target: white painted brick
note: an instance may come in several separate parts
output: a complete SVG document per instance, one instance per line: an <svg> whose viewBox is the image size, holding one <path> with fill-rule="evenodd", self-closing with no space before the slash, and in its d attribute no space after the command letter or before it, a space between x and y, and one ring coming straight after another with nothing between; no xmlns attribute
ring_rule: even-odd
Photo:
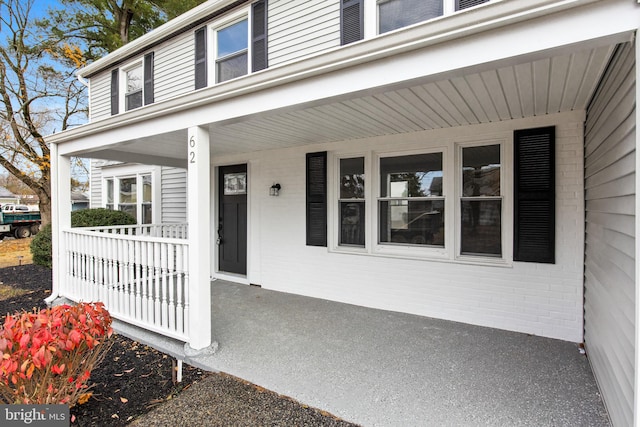
<svg viewBox="0 0 640 427"><path fill-rule="evenodd" d="M582 323L581 316L583 269L581 248L583 244L582 177L581 143L579 139L581 123L566 122L561 115L553 122L562 136L558 142L560 153L566 152L558 166L557 235L557 261L556 265L515 262L510 266L471 265L449 261L417 260L368 255L356 255L330 252L327 248L305 247L305 177L304 164L306 151L341 150L341 143L257 153L246 158L247 162L259 162L260 167L253 186L263 190L276 181L284 187L280 197L270 197L262 190L251 193L251 203L259 214L249 220L259 222L259 235L251 236L250 245L257 248L261 285L267 288L378 308L405 312L573 341L582 341ZM353 151L428 148L432 133L424 132L420 145L403 144L403 137L348 142ZM438 145L444 140L455 141L457 129L436 131ZM493 127L484 125L478 128L490 133ZM504 130L505 123L495 125ZM226 163L232 160L218 159Z"/></svg>

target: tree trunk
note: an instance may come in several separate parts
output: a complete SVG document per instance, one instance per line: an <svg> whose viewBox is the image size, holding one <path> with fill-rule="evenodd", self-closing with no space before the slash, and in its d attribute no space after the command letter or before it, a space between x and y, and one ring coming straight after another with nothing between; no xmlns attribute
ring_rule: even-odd
<svg viewBox="0 0 640 427"><path fill-rule="evenodd" d="M39 207L43 226L51 223L51 200L50 195L46 192L41 190L36 192L36 194L39 198ZM71 209L71 205L67 208Z"/></svg>
<svg viewBox="0 0 640 427"><path fill-rule="evenodd" d="M120 37L122 45L126 45L129 41L129 31L132 19L133 19L134 13L131 9L127 8L123 9L119 16L119 27Z"/></svg>

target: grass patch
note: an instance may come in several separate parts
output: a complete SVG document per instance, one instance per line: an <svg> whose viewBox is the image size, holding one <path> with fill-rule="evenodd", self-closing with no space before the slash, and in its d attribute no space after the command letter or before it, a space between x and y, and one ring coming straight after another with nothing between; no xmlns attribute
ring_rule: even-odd
<svg viewBox="0 0 640 427"><path fill-rule="evenodd" d="M21 289L6 285L2 284L0 284L0 301L2 301L11 298L23 295L29 292L28 290Z"/></svg>
<svg viewBox="0 0 640 427"><path fill-rule="evenodd" d="M5 239L0 242L0 268L6 268L4 267L23 265L32 263L32 255L30 251L30 244L34 237L24 239Z"/></svg>

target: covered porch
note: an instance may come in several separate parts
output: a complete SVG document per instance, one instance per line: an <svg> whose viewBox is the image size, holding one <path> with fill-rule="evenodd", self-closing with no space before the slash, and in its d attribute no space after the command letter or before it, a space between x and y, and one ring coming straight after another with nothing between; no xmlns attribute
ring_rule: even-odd
<svg viewBox="0 0 640 427"><path fill-rule="evenodd" d="M623 405L627 424L637 415L637 330L636 277L631 273L615 283L629 283L622 322L598 316L586 326L599 332L585 340L585 279L585 156L595 151L587 146L585 134L605 134L609 127L599 123L585 132L585 118L591 100L604 86L601 79L615 56L636 60L636 5L598 1L565 13L539 10L527 20L519 15L458 28L418 25L403 32L344 47L304 61L287 64L98 121L52 137L54 295L78 300L108 297L119 330L192 364L233 374L356 422L413 425L429 419L434 424L573 425L596 425L607 420L586 358L579 353L575 343L585 341L592 358L606 367L598 380L613 389L622 384L624 398L610 392L609 406ZM188 232L170 236L163 233L164 226L121 232L70 229L69 196L70 156L185 168L187 176L186 196ZM377 247L379 159L440 150L447 170L447 236L439 257L420 256L410 247ZM557 126L557 155L556 264L538 264L513 261L513 134L515 130ZM481 143L503 146L504 201L503 263L460 259L459 186L454 185L463 145ZM248 165L247 273L233 278L218 266L219 168L240 164ZM340 158L366 157L368 180L367 248L351 253L337 244L337 166ZM329 152L329 245L321 248L305 245L305 154L315 151ZM624 157L631 183L635 183L637 137L632 129L623 135L631 148L625 152L598 148L611 154L611 170L619 170L616 160ZM634 195L624 194L623 207L632 232L610 237L632 253L637 250ZM628 84L620 85L614 72L611 86L625 88L624 99L630 99L629 127L635 129L638 70L631 64ZM609 313L621 300L606 286L602 294L586 293ZM622 356L606 354L611 336L622 337ZM280 198L269 198L267 189L277 182L284 185ZM639 267L632 254L620 263L633 273ZM621 104L616 91L605 95L607 106ZM223 283L222 279L263 286L266 290ZM451 323L434 317L497 328ZM265 288L294 293L300 296L269 292ZM618 335L619 323L629 326ZM601 276L613 277L606 268Z"/></svg>
<svg viewBox="0 0 640 427"><path fill-rule="evenodd" d="M500 23L492 21L463 30L452 20L445 29L425 23L395 34L337 49L318 57L273 68L107 118L50 137L52 157L54 294L74 298L101 295L95 284L116 280L118 289L119 306L126 308L121 316L132 320L144 295L136 287L142 276L165 292L164 281L180 280L183 291L166 284L166 294L147 306L160 304L158 322L173 322L164 307L175 305L175 319L184 319L179 335L192 349L203 350L216 339L201 320L210 318L208 281L213 277L363 305L436 316L582 342L581 314L583 257L569 247L583 240L583 201L577 188L582 185L583 127L586 109L617 46L632 41L637 25L631 18L626 32L604 26L602 16L624 16L625 7L591 4L562 20L547 20L535 14L524 23L517 14ZM507 220L497 240L504 250L498 263L505 274L528 279L535 290L551 275L555 277L562 323L546 315L552 310L525 312L511 303L535 305L537 296L543 301L556 290L540 289L545 295L527 295L527 286L521 286L522 295L486 307L481 315L459 307L476 303L448 284L452 271L464 271L462 287L475 291L474 259L454 267L460 256L458 214L449 216L441 245L430 253L399 246L380 247L376 230L381 215L373 208L379 196L372 189L379 186L379 158L393 155L400 158L426 150L440 152L448 173L441 196L447 198L446 213L460 209L453 200L461 191L454 175L462 145L484 143L502 146L504 217L512 217L512 140L514 130L564 125L558 132L559 177L566 181L557 185L564 199L558 210L562 221L557 228L568 235L558 237L559 260L554 267L513 264L513 220ZM106 240L104 230L70 230L69 196L70 156L182 168L186 171L185 208L190 231L175 242L163 235L113 235ZM246 234L237 238L246 244L246 274L229 274L219 266L220 168L239 164L247 165L248 194ZM368 165L367 246L358 258L337 243L336 175L339 158L364 157ZM332 199L326 208L328 245L325 251L304 244L305 189L304 155L315 150L329 152L327 195ZM294 283L290 270L306 274L321 265L324 275L340 265L335 277L354 277L351 289ZM395 274L399 268L407 275L397 301L384 296L390 291L381 285L368 296L361 292L375 276ZM423 291L417 300L412 286L427 273L438 276L431 290L443 298L439 301ZM275 182L285 185L278 203L266 193ZM118 266L109 277L90 266L95 262ZM74 280L78 287L92 288L84 295L67 289ZM525 317L506 322L492 310L507 311L507 318ZM72 265L78 260L87 270ZM416 259L426 259L428 263L412 263ZM505 295L499 287L489 291ZM554 37L530 37L538 33Z"/></svg>
<svg viewBox="0 0 640 427"><path fill-rule="evenodd" d="M193 357L187 356L179 342L117 323L118 331L204 369L228 373L331 413L346 420L364 425L519 425L608 426L609 421L587 359L574 343L400 313L378 310L279 292L217 280L212 283L212 328L221 345L215 354Z"/></svg>

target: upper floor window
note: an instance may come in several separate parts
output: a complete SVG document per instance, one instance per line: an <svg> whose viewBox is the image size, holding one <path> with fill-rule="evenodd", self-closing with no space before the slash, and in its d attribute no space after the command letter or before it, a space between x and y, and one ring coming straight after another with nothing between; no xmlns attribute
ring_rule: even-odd
<svg viewBox="0 0 640 427"><path fill-rule="evenodd" d="M136 108L141 107L143 102L143 71L142 64L138 63L124 72L125 76L125 110L127 111Z"/></svg>
<svg viewBox="0 0 640 427"><path fill-rule="evenodd" d="M195 89L200 89L206 87L212 82L219 83L243 76L250 72L254 72L267 68L268 64L267 49L267 0L259 0L252 3L250 8L237 11L209 25L204 26L196 30L194 34L195 55L194 59L195 75Z"/></svg>
<svg viewBox="0 0 640 427"><path fill-rule="evenodd" d="M492 0L341 0L340 14L341 22L341 44L344 45L411 25L445 15L449 15L459 11L490 2Z"/></svg>
<svg viewBox="0 0 640 427"><path fill-rule="evenodd" d="M121 110L127 111L154 103L154 52L149 52L139 59L120 68L113 69L111 73L111 85L110 89L111 113L113 115L118 114Z"/></svg>
<svg viewBox="0 0 640 427"><path fill-rule="evenodd" d="M239 77L248 73L248 53L249 49L248 44L248 20L244 19L240 21L225 27L216 31L216 51L215 70L217 83Z"/></svg>
<svg viewBox="0 0 640 427"><path fill-rule="evenodd" d="M378 2L378 11L379 33L383 33L440 16L443 14L443 0L387 0Z"/></svg>

